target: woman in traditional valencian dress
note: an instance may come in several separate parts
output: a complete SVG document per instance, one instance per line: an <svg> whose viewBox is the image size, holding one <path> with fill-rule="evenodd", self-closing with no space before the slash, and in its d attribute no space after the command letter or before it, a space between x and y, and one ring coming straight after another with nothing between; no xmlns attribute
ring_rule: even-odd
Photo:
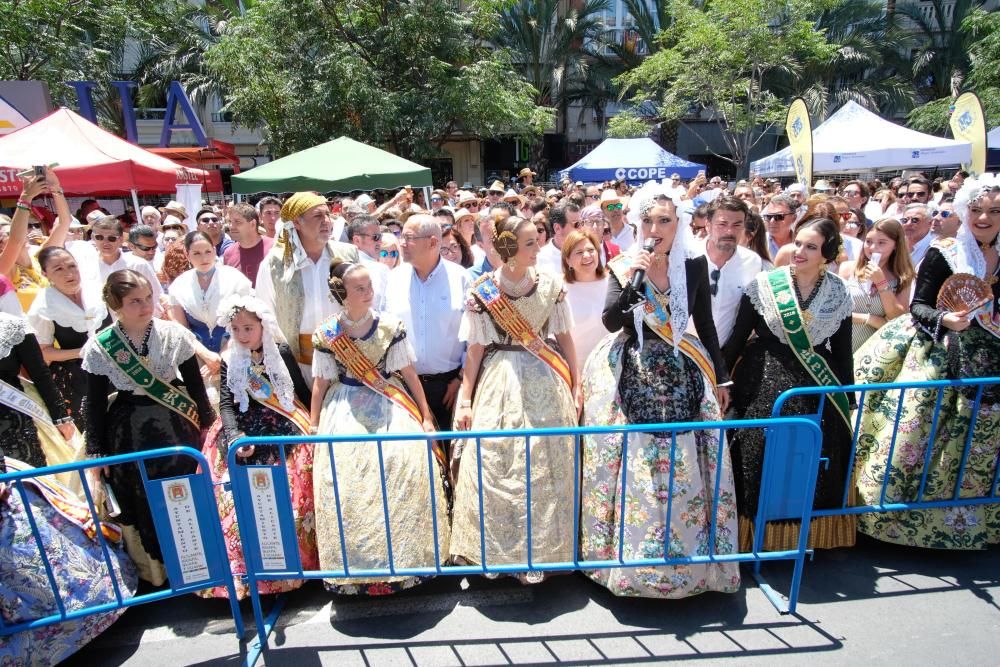
<svg viewBox="0 0 1000 667"><path fill-rule="evenodd" d="M61 396L52 379L49 369L45 364L35 335L29 331L24 317L0 313L0 446L5 454L35 467L47 466L46 450L49 443L40 441L40 431L44 428L51 432L53 424L58 430L57 437L70 441L75 433L73 418L67 413ZM40 403L27 394L19 376L23 367L41 399ZM53 463L64 463L63 459Z"/></svg>
<svg viewBox="0 0 1000 667"><path fill-rule="evenodd" d="M310 421L307 406L311 405L311 391L269 308L256 297L233 295L223 300L219 308L218 325L230 335L230 346L221 354L220 417L207 435L204 453L210 464L223 531L238 597L242 599L249 594L248 585L241 579L246 570L232 494L223 489L222 483L231 477L228 461L229 448L234 441L243 436L300 436L309 434ZM318 569L313 500L313 447L304 445L286 446L285 467L288 479L301 563L304 570ZM236 451L237 462L245 465L262 466L279 466L281 451L277 446L246 446ZM304 580L262 581L258 584L260 592L266 594L285 592L300 587ZM204 591L205 597L228 597L227 587L222 586Z"/></svg>
<svg viewBox="0 0 1000 667"><path fill-rule="evenodd" d="M313 379L311 419L315 431L324 434L377 434L434 432L433 418L412 363L415 358L402 324L396 317L371 310L374 294L369 273L365 266L336 259L331 264L329 287L344 311L322 323L314 335ZM314 471L317 539L321 569L336 570L344 567L338 520L338 509L343 523L348 569L389 568L379 450L376 442L341 442L316 445ZM382 442L381 453L389 515L389 528L395 568L435 567L434 518L431 508L436 508L439 556L441 564L447 559L448 529L442 453L435 450L430 462L424 440ZM411 587L421 580L415 577L384 577L370 580L328 581L330 588L338 593L380 595ZM335 466L338 486L335 494L332 475Z"/></svg>
<svg viewBox="0 0 1000 667"><path fill-rule="evenodd" d="M652 186L638 191L631 201L642 237L632 250L609 261L610 276L603 316L604 323L614 334L603 339L589 358L583 372L584 424L590 426L718 420L728 401L728 377L722 358L712 317L707 264L703 255L695 259L691 226L678 224L675 205ZM671 432L630 432L625 453L621 433L584 437L581 518L581 557L587 560L618 559L619 548L624 559L664 558L664 542L668 542L667 557L735 553L737 533L735 494L728 447L719 459L717 430L677 432L673 455ZM680 598L709 591L736 592L741 585L737 563L676 566L602 569L587 574L617 595L668 598ZM685 332L691 312L699 337L687 334L677 340L672 332ZM645 281L638 292L630 284L635 270L645 271ZM642 239L656 241L651 253L642 248ZM719 502L713 503L716 481L719 476ZM713 515L716 522L715 544L710 538ZM669 536L664 523L669 503ZM627 511L621 507L623 482ZM624 521L624 543L618 543Z"/></svg>
<svg viewBox="0 0 1000 667"><path fill-rule="evenodd" d="M121 534L115 525L103 524L102 528L113 573L109 574L104 551L95 530L89 509L75 494L48 478L30 478L22 482L36 530L41 538L57 586L59 599L67 613L101 604L115 604L117 600L112 576L124 602L135 594L137 583L135 569L121 545ZM0 611L5 627L59 614L60 608L41 560L23 498L17 490L9 487L0 491ZM0 665L55 665L70 656L110 626L127 608L123 607L114 611L14 633L0 638ZM0 472L13 472L31 469L16 459L0 457Z"/></svg>
<svg viewBox="0 0 1000 667"><path fill-rule="evenodd" d="M87 340L95 335L97 331L111 325L112 319L98 288L83 285L78 265L72 254L60 247L47 247L37 255L40 266L50 285L39 292L27 315L50 369L54 381L62 396L66 410L82 428L82 404L86 389L86 378L82 366L82 349Z"/></svg>
<svg viewBox="0 0 1000 667"><path fill-rule="evenodd" d="M920 266L909 316L895 319L880 330L856 353L856 378L859 383L906 382L1000 376L1000 264L998 260L1000 225L1000 179L991 173L975 179L967 179L956 197L955 210L964 218L956 239L935 239ZM857 457L857 485L863 505L880 503L890 449L893 445L889 479L885 489L885 503L952 499L972 420L976 419L960 490L960 497L989 497L1000 450L1000 386L985 386L977 413L973 413L977 388L931 390L907 390L901 407L899 391L867 393L863 406ZM1000 506L996 504L860 515L859 530L882 541L929 548L980 549L1000 542ZM975 303L960 303L944 284L954 275L963 273L967 286L977 286L983 297ZM942 409L934 427L934 411L939 402Z"/></svg>
<svg viewBox="0 0 1000 667"><path fill-rule="evenodd" d="M213 403L218 399L215 390L217 385L221 350L226 329L216 324L217 310L222 300L232 294L247 295L252 293L252 284L238 269L218 264L215 245L204 232L191 232L185 237L184 244L192 268L178 276L169 286L170 318L193 332L197 341L196 352L206 371L205 376L209 378L209 390Z"/></svg>
<svg viewBox="0 0 1000 667"><path fill-rule="evenodd" d="M514 217L494 222L493 244L504 264L477 280L470 292L459 335L469 343L455 422L458 429L478 431L576 426L578 418L578 367L571 333L572 317L561 278L534 268L539 250L536 226L528 220ZM458 442L452 457L459 459L453 515L451 554L457 562L481 563L483 550L488 565L528 562L528 522L525 438L483 439L479 448L475 441ZM574 556L574 439L570 437L534 437L530 441L532 562L537 563L572 561ZM481 449L482 482L485 546L480 541L479 453ZM543 577L533 572L521 580L534 583Z"/></svg>
<svg viewBox="0 0 1000 667"><path fill-rule="evenodd" d="M828 264L838 256L841 244L838 225L830 219L816 218L797 228L789 265L758 274L747 286L739 308L734 331L723 352L732 371L734 408L737 419L769 418L778 397L788 389L803 386L851 384L853 377L851 345L851 298L844 280L827 270ZM852 439L851 404L855 396L842 393L828 394L821 420L823 439L821 456L828 458L828 464L819 466L813 507L817 509L840 507L846 486ZM740 551L752 548L763 464L765 436L763 429L740 429L734 437L732 450L736 480L740 527ZM812 519L808 545L815 548L831 548L854 545L856 537L855 517L842 515ZM800 521L769 521L763 543L765 550L797 549ZM783 415L816 414L820 396L799 396L785 403ZM757 337L747 342L753 332Z"/></svg>
<svg viewBox="0 0 1000 667"><path fill-rule="evenodd" d="M104 288L104 299L109 309L115 312L118 321L85 344L83 352L83 367L87 374L87 389L83 409L86 425L86 452L95 458L178 445L201 449L201 435L215 420L199 370L193 335L177 323L153 318L152 288L146 278L132 270L119 270L109 276ZM130 464L110 467L107 480L122 510L119 517L129 554L136 563L140 577L158 586L167 579L139 467ZM189 457L170 456L147 460L145 465L150 479L192 474L198 463ZM112 403L108 398L114 391L117 395Z"/></svg>

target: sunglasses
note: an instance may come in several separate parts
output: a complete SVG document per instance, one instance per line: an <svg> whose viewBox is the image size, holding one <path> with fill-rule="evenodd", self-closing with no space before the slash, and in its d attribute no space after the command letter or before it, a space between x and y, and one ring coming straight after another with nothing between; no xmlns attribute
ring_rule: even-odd
<svg viewBox="0 0 1000 667"><path fill-rule="evenodd" d="M219 217L206 217L208 216L201 218L197 222L204 224L213 224L219 222Z"/></svg>
<svg viewBox="0 0 1000 667"><path fill-rule="evenodd" d="M711 271L709 276L711 281L710 286L710 293L713 297L717 295L718 291L718 286L719 280L721 276L721 270L717 269Z"/></svg>
<svg viewBox="0 0 1000 667"><path fill-rule="evenodd" d="M399 250L380 250L380 258L394 258L392 259L398 258L399 254Z"/></svg>
<svg viewBox="0 0 1000 667"><path fill-rule="evenodd" d="M92 237L94 240L99 241L117 242L121 237L116 235L111 235L93 234Z"/></svg>
<svg viewBox="0 0 1000 667"><path fill-rule="evenodd" d="M367 238L373 241L377 241L381 240L381 233L376 233L378 234L373 234L369 236L367 235L362 235L362 238Z"/></svg>
<svg viewBox="0 0 1000 667"><path fill-rule="evenodd" d="M139 251L146 252L151 252L157 249L157 245L148 246L136 243L137 244L133 244L134 248Z"/></svg>
<svg viewBox="0 0 1000 667"><path fill-rule="evenodd" d="M841 220L845 221L845 222L849 220L852 214L852 213L848 212L846 213L840 213L839 216Z"/></svg>
<svg viewBox="0 0 1000 667"><path fill-rule="evenodd" d="M912 217L904 217L900 218L899 222L904 225L909 224L916 224L922 222L923 220L922 218L916 216Z"/></svg>
<svg viewBox="0 0 1000 667"><path fill-rule="evenodd" d="M429 200L432 202L443 202L444 200L442 198L438 197L433 197Z"/></svg>
<svg viewBox="0 0 1000 667"><path fill-rule="evenodd" d="M618 210L622 210L623 208L623 204L621 203L613 203L606 206L605 209L609 211Z"/></svg>
<svg viewBox="0 0 1000 667"><path fill-rule="evenodd" d="M851 197L858 196L861 194L859 190L846 190L842 192L845 197Z"/></svg>
<svg viewBox="0 0 1000 667"><path fill-rule="evenodd" d="M937 211L935 215L935 217L939 217L943 219L947 219L949 217L953 214L953 211L943 210L941 211Z"/></svg>
<svg viewBox="0 0 1000 667"><path fill-rule="evenodd" d="M760 216L766 221L780 220L792 214L788 213L767 213Z"/></svg>
<svg viewBox="0 0 1000 667"><path fill-rule="evenodd" d="M492 191L488 191L488 195L493 196L502 196L504 193L501 191L494 191L490 190Z"/></svg>
<svg viewBox="0 0 1000 667"><path fill-rule="evenodd" d="M441 245L441 254L455 254L459 252L460 248L458 244L450 244L446 245Z"/></svg>

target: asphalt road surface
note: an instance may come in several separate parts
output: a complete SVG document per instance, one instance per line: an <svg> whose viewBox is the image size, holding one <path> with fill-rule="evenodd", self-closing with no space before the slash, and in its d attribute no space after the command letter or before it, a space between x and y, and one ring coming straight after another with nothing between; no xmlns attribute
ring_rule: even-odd
<svg viewBox="0 0 1000 667"><path fill-rule="evenodd" d="M929 665L994 666L1000 664L1000 546L985 552L952 552L902 548L859 537L858 547L819 553L805 569L797 616L781 616L771 606L744 567L743 589L733 596L714 593L676 601L617 598L579 574L554 577L537 586L522 586L511 579L440 577L399 595L380 598L333 597L314 581L288 596L286 606L260 664L300 667L324 665L378 667L386 666L651 664L672 661L774 665ZM242 644L235 637L227 603L186 596L131 609L107 631L64 665L235 665L241 663L254 625L248 602L243 606L248 635ZM791 567L785 563L764 568L775 589L787 594Z"/></svg>

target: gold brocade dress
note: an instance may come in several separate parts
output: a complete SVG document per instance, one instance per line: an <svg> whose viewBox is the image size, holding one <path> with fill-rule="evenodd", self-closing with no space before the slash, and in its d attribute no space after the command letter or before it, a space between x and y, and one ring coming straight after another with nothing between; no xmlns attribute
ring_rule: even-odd
<svg viewBox="0 0 1000 667"><path fill-rule="evenodd" d="M338 570L344 566L332 474L335 463L348 569L389 568L389 563L377 443L373 442L340 442L332 445L334 460L330 456L331 444L316 444L313 472L317 542L321 569ZM435 497L440 560L443 564L448 555L447 507L440 466L435 458L429 475L427 450L423 440L383 442L382 447L393 558L396 568L435 567L435 556L431 493ZM313 376L332 381L322 405L319 427L320 434L422 433L421 424L405 409L358 381L332 352L319 335L314 336ZM380 313L366 335L352 340L390 384L407 391L396 372L412 363L414 356L401 321L388 314ZM375 579L327 579L328 588L342 594L384 595L417 585L419 577L386 577Z"/></svg>
<svg viewBox="0 0 1000 667"><path fill-rule="evenodd" d="M459 336L471 344L486 345L472 405L472 430L510 430L577 426L577 415L569 386L545 363L511 340L475 297L470 295ZM485 550L487 565L524 563L528 560L525 438L481 440ZM532 438L530 444L532 492L531 502L532 558L535 563L572 561L574 554L573 518L574 504L574 438L570 437ZM453 514L451 554L472 563L482 563L478 469L479 459L475 439L462 442L463 453L457 479ZM509 299L534 330L547 339L572 329L572 318L560 277L539 271L535 288L522 297Z"/></svg>

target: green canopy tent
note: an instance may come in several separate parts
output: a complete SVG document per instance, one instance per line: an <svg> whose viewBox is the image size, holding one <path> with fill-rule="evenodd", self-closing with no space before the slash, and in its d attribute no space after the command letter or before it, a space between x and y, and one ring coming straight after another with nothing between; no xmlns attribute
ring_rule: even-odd
<svg viewBox="0 0 1000 667"><path fill-rule="evenodd" d="M380 189L396 189L405 185L427 188L432 184L431 170L383 150L346 137L336 139L279 159L233 176L232 185L234 193L245 194L264 192L280 193L302 191L331 192L370 191Z"/></svg>

